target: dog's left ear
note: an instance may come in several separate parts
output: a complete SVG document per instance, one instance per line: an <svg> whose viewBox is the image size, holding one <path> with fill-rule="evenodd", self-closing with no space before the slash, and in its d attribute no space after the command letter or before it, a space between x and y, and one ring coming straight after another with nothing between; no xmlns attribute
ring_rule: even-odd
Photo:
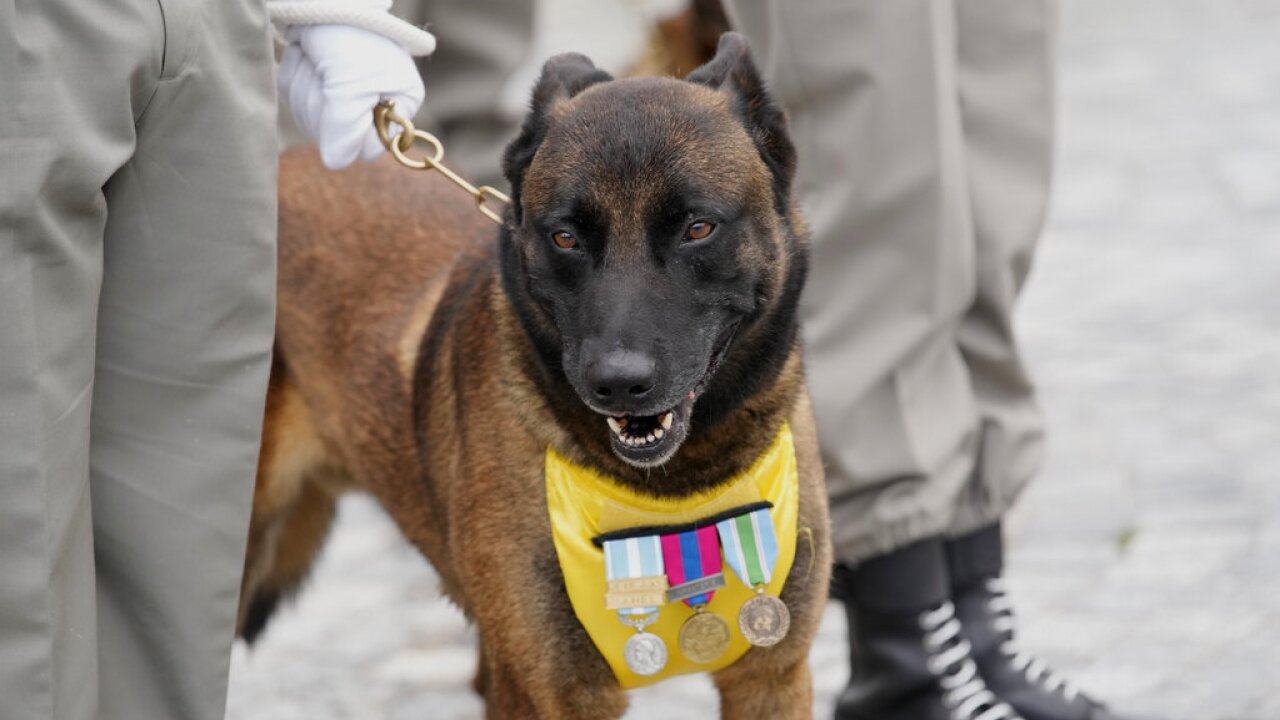
<svg viewBox="0 0 1280 720"><path fill-rule="evenodd" d="M751 57L749 45L745 37L736 32L726 32L720 38L716 54L710 61L693 71L686 77L686 81L705 85L729 95L736 111L752 137L763 159L775 178L780 202L785 202L789 197L796 166L796 152L789 136L785 113L767 92L764 82Z"/></svg>
<svg viewBox="0 0 1280 720"><path fill-rule="evenodd" d="M606 72L599 69L584 55L577 53L563 53L547 60L532 93L530 111L523 124L519 136L507 146L503 156L503 171L511 186L512 209L518 225L522 217L521 190L523 177L547 133L555 107L575 96L592 85L614 79Z"/></svg>

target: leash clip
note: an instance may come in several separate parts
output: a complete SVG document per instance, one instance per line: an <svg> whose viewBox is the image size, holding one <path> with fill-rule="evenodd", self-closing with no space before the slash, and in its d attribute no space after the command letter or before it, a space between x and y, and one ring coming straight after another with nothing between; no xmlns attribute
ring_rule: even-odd
<svg viewBox="0 0 1280 720"><path fill-rule="evenodd" d="M495 223L502 225L503 219L487 202L491 199L507 204L511 202L507 195L488 185L476 187L443 164L444 148L439 139L430 133L416 128L410 120L396 113L392 100L382 100L374 109L374 123L379 139L400 165L412 170L436 170L472 196L479 211ZM417 141L432 147L432 153L417 160L407 154ZM392 137L389 125L393 123L400 126L402 130L398 137Z"/></svg>

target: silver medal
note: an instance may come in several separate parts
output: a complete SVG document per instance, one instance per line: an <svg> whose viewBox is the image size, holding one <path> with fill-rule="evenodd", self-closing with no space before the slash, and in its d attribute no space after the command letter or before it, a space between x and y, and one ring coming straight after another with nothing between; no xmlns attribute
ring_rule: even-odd
<svg viewBox="0 0 1280 720"><path fill-rule="evenodd" d="M646 676L654 675L665 667L668 657L668 652L664 642L660 637L651 633L640 631L628 639L624 647L624 660L628 668L637 675Z"/></svg>

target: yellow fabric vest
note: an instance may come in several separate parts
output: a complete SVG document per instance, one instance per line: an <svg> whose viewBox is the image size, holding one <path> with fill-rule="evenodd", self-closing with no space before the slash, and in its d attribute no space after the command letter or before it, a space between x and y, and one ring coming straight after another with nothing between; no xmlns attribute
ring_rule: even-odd
<svg viewBox="0 0 1280 720"><path fill-rule="evenodd" d="M780 552L766 594L779 596L795 557L799 485L794 446L790 429L785 423L770 447L746 472L716 490L681 499L655 498L639 494L590 469L578 466L549 447L546 454L545 481L552 534L569 596L576 615L624 689L645 686L676 675L720 670L738 660L751 646L738 630L738 611L754 594L725 563L726 586L718 590L704 611L718 615L731 628L731 641L724 655L710 664L697 664L682 656L676 640L682 623L695 611L682 602L661 605L657 620L645 630L659 636L668 646L668 661L663 670L653 676L639 676L629 670L623 659L624 644L636 631L619 620L616 611L605 609L606 579L603 551L591 539L604 533L638 527L686 524L761 500L769 501Z"/></svg>

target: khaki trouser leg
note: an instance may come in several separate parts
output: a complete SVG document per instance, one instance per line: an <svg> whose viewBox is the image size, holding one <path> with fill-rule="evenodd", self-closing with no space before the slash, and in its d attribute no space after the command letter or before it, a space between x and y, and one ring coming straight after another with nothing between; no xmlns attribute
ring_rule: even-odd
<svg viewBox="0 0 1280 720"><path fill-rule="evenodd" d="M801 171L797 186L813 231L812 272L803 307L810 382L827 469L836 553L850 563L923 539L996 520L1017 495L1003 462L1022 468L1035 467L1039 426L1024 375L1006 371L1020 366L1010 332L1000 343L962 343L971 312L1008 319L1014 294L988 289L985 284L1023 277L1026 272L991 266L1001 258L1023 261L1038 232L1044 192L1017 187L1026 182L1045 184L1047 131L1023 130L1024 141L1006 147L1006 137L972 136L959 101L982 103L986 98L969 91L985 82L984 67L964 61L981 56L982 38L1002 32L1001 22L979 28L974 13L948 0L812 0L731 3L734 21L752 40L759 63L790 114ZM994 157L1016 157L1019 167L1036 169L1031 178L971 168L969 154L975 143ZM997 374L969 367L970 348L1009 359ZM992 429L1011 434L996 445L1012 451L978 464L979 447L987 450ZM991 228L1015 227L1019 237L1000 235L998 252L988 249ZM1012 112L1004 121L1015 128L1044 118ZM985 481L977 491L973 480L978 467ZM1015 416L1019 424L1001 424L998 418ZM1037 67L1045 68L1042 44ZM1005 217L1008 202L1020 205Z"/></svg>
<svg viewBox="0 0 1280 720"><path fill-rule="evenodd" d="M171 0L164 4L169 36L165 72L139 125L135 157L108 183L107 196L112 212L106 230L93 421L92 485L97 555L103 710L112 718L222 718L274 327L276 146L273 70L265 9L259 0Z"/></svg>
<svg viewBox="0 0 1280 720"><path fill-rule="evenodd" d="M1012 329L1012 313L1030 268L1043 223L1051 184L1055 71L1056 3L1051 0L962 0L957 4L959 72L962 120L976 243L977 298L957 329L957 341L967 366L982 420L977 468L960 504L951 533L961 535L1000 518L1039 469L1043 453L1043 422L1034 391Z"/></svg>
<svg viewBox="0 0 1280 720"><path fill-rule="evenodd" d="M15 13L11 2L0 2L0 63L17 71L0 74L0 300L0 714L7 718L221 718L272 331L274 271L274 113L265 14L257 0L84 3L74 0L44 0Z"/></svg>
<svg viewBox="0 0 1280 720"><path fill-rule="evenodd" d="M102 279L102 241L109 206L101 188L132 153L134 124L155 84L163 52L163 23L155 3L101 5L70 0L24 3L0 0L0 244L0 715L9 720L78 720L98 717L98 637L89 474L91 411L98 296Z"/></svg>

